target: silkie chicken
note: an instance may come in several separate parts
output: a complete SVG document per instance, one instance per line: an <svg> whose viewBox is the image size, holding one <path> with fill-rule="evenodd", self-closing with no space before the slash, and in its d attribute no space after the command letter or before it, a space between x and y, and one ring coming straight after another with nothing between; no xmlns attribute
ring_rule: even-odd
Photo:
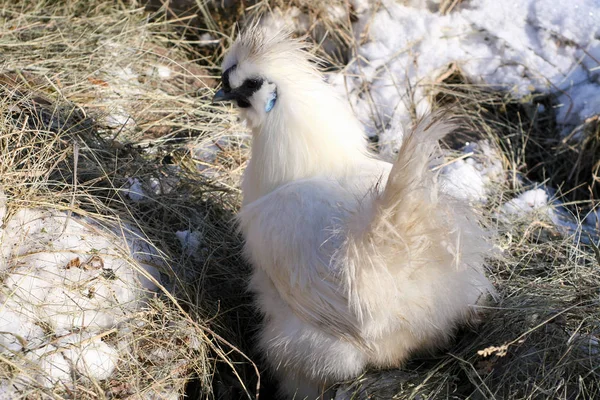
<svg viewBox="0 0 600 400"><path fill-rule="evenodd" d="M369 155L364 131L347 103L328 86L306 52L303 43L284 33L269 34L255 23L237 39L223 61L222 88L216 93L212 102L233 101L252 132L251 156L242 181L243 203L237 218L245 241L244 253L254 267L249 288L256 294L258 308L265 316L258 337L259 347L276 377L286 398L328 398L327 387L338 381L355 377L369 367L384 368L399 367L414 351L438 347L445 342L457 326L476 315L477 302L492 290L484 272L484 257L490 246L475 214L464 202L451 197L440 188L439 177L428 168L441 138L453 129L453 125L439 115L423 118L412 132L406 134L394 165Z"/></svg>

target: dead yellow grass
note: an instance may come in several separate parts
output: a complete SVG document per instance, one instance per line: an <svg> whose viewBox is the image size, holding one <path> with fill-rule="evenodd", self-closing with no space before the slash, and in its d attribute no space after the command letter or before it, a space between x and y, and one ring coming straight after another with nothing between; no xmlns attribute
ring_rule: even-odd
<svg viewBox="0 0 600 400"><path fill-rule="evenodd" d="M201 398L253 398L259 381L258 356L252 352L252 335L259 320L245 291L248 268L240 255L240 241L230 220L239 206L238 181L248 155L248 139L231 112L209 104L221 55L235 32L233 20L263 12L290 12L284 2L257 2L230 13L211 4L188 16L148 12L141 4L113 2L33 2L4 2L0 22L1 73L0 78L0 179L13 207L51 207L95 218L106 224L132 223L163 254L170 285L132 319L132 330L107 334L106 340L125 341L131 346L117 373L107 381L79 387L75 393L32 386L23 398L150 398L150 394L180 394L194 380L194 394ZM560 232L540 213L509 221L497 218L500 205L532 183L525 178L537 159L529 139L553 126L525 105L500 93L488 92L448 75L437 88L439 104L452 104L465 123L466 136L455 138L454 148L465 139L486 138L503 154L506 180L494 189L483 211L498 234L497 246L504 256L491 266L491 276L500 294L498 303L492 303L482 325L462 330L452 347L435 355L417 357L401 371L373 372L340 386L349 396L391 398L521 399L594 398L600 396L598 329L599 260L579 236ZM323 6L310 1L292 4L308 16L305 31L319 44L331 36L333 45L320 53L337 69L349 56L343 50L356 46L351 29L352 9L344 21L324 18ZM175 236L176 231L196 231L202 239L197 252L186 253ZM133 203L126 193L133 177L139 181L147 197ZM0 359L0 379L10 379L17 371L9 358ZM200 43L201 33L211 33L215 43ZM441 8L450 13L457 1L443 1ZM202 31L188 24L190 15L202 24ZM578 163L595 169L598 159ZM555 167L551 159L543 160L548 171ZM594 206L592 197L585 205Z"/></svg>

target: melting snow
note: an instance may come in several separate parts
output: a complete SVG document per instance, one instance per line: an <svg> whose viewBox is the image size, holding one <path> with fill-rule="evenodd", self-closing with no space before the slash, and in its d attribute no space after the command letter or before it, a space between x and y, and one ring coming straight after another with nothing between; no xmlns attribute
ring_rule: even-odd
<svg viewBox="0 0 600 400"><path fill-rule="evenodd" d="M79 335L76 334L59 341L60 346L64 349L62 352L63 356L71 362L79 373L86 376L90 376L100 380L107 379L112 373L116 367L119 357L117 349L104 342L99 338L90 337L90 335Z"/></svg>
<svg viewBox="0 0 600 400"><path fill-rule="evenodd" d="M595 211L582 218L572 215L565 209L560 201L553 198L553 191L548 188L535 188L524 192L502 205L501 212L506 216L511 216L515 217L525 216L531 213L536 212L546 216L563 234L572 236L576 242L590 243L590 240L598 241L599 237Z"/></svg>
<svg viewBox="0 0 600 400"><path fill-rule="evenodd" d="M485 202L487 197L487 189L492 182L496 182L500 180L504 173L502 164L499 154L485 140L477 143L468 143L463 150L463 157L455 160L446 165L442 169L442 186L445 192L457 198L480 202Z"/></svg>
<svg viewBox="0 0 600 400"><path fill-rule="evenodd" d="M187 230L183 231L177 231L176 236L180 243L182 247L184 253L189 256L193 255L198 251L199 247L202 242L202 234L198 231L194 231Z"/></svg>
<svg viewBox="0 0 600 400"><path fill-rule="evenodd" d="M544 189L535 189L529 190L512 199L503 205L502 209L505 213L513 215L520 215L534 211L548 205L548 195Z"/></svg>
<svg viewBox="0 0 600 400"><path fill-rule="evenodd" d="M444 187L446 192L457 198L479 200L485 200L485 177L478 171L473 162L467 162L473 159L468 160L459 160L451 164L445 168L445 175L446 179Z"/></svg>
<svg viewBox="0 0 600 400"><path fill-rule="evenodd" d="M358 50L360 61L351 66L346 80L333 76L330 80L341 92L348 93L355 112L372 133L384 128L383 145L392 145L404 126L410 126L410 105L415 104L419 115L430 109L427 87L452 64L456 64L471 81L510 91L517 96L524 96L535 91L561 93L558 115L558 123L574 126L587 118L600 112L600 4L597 0L580 0L569 2L557 2L553 0L483 0L464 4L445 16L428 10L428 2L414 2L422 5L413 7L385 0L382 6L373 13L365 13L357 25L358 30L363 26L367 41ZM370 88L370 95L363 91L365 84Z"/></svg>
<svg viewBox="0 0 600 400"><path fill-rule="evenodd" d="M118 353L116 348L100 339L107 330L117 329L131 317L132 312L143 306L145 296L157 290L154 280L159 280L159 273L153 265L161 264L156 252L133 231L125 227L117 232L112 232L91 219L49 209L18 209L10 214L6 213L6 199L0 199L0 216L4 216L0 236L0 270L3 280L0 290L0 353L5 357L9 357L15 365L26 363L29 371L37 371L34 376L17 376L12 383L18 387L36 382L49 387L59 383L70 385L73 369L85 377L101 380L108 378L117 365ZM14 389L5 382L0 382L0 397Z"/></svg>
<svg viewBox="0 0 600 400"><path fill-rule="evenodd" d="M402 3L384 0L380 6L362 12L354 26L357 36L363 43L358 49L358 59L343 73L329 75L328 80L342 94L347 96L355 112L366 128L369 135L379 134L379 147L384 158L393 159L402 142L403 129L411 126L413 112L419 116L428 112L432 105L428 90L452 66L456 66L471 81L521 97L537 92L556 94L557 121L563 128L563 133L569 133L588 118L600 114L600 3L596 0L578 0L570 2L557 2L553 0L521 0L465 2L446 15L438 13L439 1L408 1ZM489 152L482 157L468 156L469 150L465 148L463 157L445 166L441 171L444 190L455 196L475 201L485 201L487 183L503 172L499 157ZM556 201L549 202L547 189L532 189L505 203L503 210L504 214L519 215L538 210L546 214L558 228L583 240L582 231L597 235L595 213L579 222ZM546 112L541 105L538 112Z"/></svg>
<svg viewBox="0 0 600 400"><path fill-rule="evenodd" d="M164 79L167 79L171 77L172 73L171 69L167 66L163 65L159 65L156 69L159 76L160 77Z"/></svg>
<svg viewBox="0 0 600 400"><path fill-rule="evenodd" d="M128 196L132 201L136 202L140 202L146 198L146 194L139 179L135 178L128 178L128 186L125 190Z"/></svg>

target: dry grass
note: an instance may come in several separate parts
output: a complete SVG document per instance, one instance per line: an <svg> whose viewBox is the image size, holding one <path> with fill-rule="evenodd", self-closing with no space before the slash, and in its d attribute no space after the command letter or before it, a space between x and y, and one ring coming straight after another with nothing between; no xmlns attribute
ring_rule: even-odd
<svg viewBox="0 0 600 400"><path fill-rule="evenodd" d="M0 181L14 207L51 207L95 218L108 225L130 223L164 254L170 285L131 320L140 326L105 339L130 343L130 351L118 371L109 381L80 386L74 394L31 386L29 398L150 398L151 393L181 392L187 384L189 393L200 398L253 398L258 381L257 355L252 352L252 335L258 321L244 288L249 269L240 256L240 242L230 221L239 206L238 179L247 159L248 141L232 114L209 103L220 59L235 31L234 22L266 12L288 12L290 5L283 2L251 2L226 8L213 1L182 15L157 6L150 14L141 4L105 2L3 2L0 14L0 66ZM402 371L372 372L340 387L355 398L565 399L600 397L598 326L599 261L593 248L582 244L581 238L558 231L542 212L513 221L497 217L502 203L538 180L572 195L570 211L592 209L597 198L598 124L594 120L580 130L588 135L578 144L559 142L552 113L536 114L536 102L551 110L551 98L536 97L521 101L468 84L457 73L436 87L438 104L451 104L465 122L465 129L447 144L456 149L466 140L486 138L501 152L507 176L495 186L483 212L498 234L498 246L503 255L489 267L500 299L491 304L481 325L462 330L452 348L414 359ZM346 2L345 20L326 17L323 4L312 1L296 1L291 5L308 15L302 33L309 33L331 65L341 70L350 53L343 51L356 45L351 28L353 13ZM185 230L196 231L203 240L197 252L185 252L174 233ZM126 196L131 177L138 178L147 196L136 204ZM7 359L0 360L0 370L7 378L16 372ZM443 12L451 12L457 1L442 1ZM204 42L199 39L207 31L215 41ZM214 158L202 151L210 147L216 151Z"/></svg>
<svg viewBox="0 0 600 400"><path fill-rule="evenodd" d="M193 0L147 0L146 8L169 20L178 27L178 31L192 43L199 44L211 43L211 46L204 46L196 49L199 53L215 62L219 62L231 43L231 38L235 37L237 31L249 21L257 18L268 19L276 26L285 26L298 36L306 36L314 45L314 50L328 67L337 67L347 63L349 54L346 50L353 45L355 40L352 24L357 21L357 13L364 10L356 10L351 2L344 0L335 0L324 2L312 0L297 0L287 1L281 0L267 1L263 0L231 1L212 1L200 2Z"/></svg>
<svg viewBox="0 0 600 400"><path fill-rule="evenodd" d="M167 265L162 272L169 277L167 288L131 318L131 329L107 333L105 341L128 343L128 349L115 374L107 381L50 389L32 384L23 394L24 398L164 398L182 395L187 383L193 380L202 397L221 397L219 392L236 390L246 398L255 391L257 372L252 362L235 347L253 316L244 292L246 268L239 255L239 241L229 220L237 207L239 192L231 186L237 181L244 156L244 139L229 140L220 145L217 141L237 127L231 115L209 105L212 81L210 60L196 59L190 45L169 23L155 17L152 23L141 5L107 3L5 2L0 17L0 46L3 52L0 80L0 175L12 209L42 206L92 218L106 226L129 224L140 230L150 243L160 249ZM174 233L181 230L197 231L202 239L200 251L191 255L184 251ZM131 177L137 177L148 195L136 204L126 196ZM9 359L4 358L0 368L6 380L19 372ZM216 142L220 148L215 159L205 159L199 150ZM239 373L233 362L245 362L248 366Z"/></svg>

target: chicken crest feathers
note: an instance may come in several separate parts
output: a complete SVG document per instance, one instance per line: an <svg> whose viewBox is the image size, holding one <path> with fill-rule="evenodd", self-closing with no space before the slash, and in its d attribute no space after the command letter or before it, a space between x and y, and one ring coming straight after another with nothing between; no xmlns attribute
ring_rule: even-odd
<svg viewBox="0 0 600 400"><path fill-rule="evenodd" d="M263 66L266 64L299 62L303 64L308 62L312 58L306 50L306 43L302 38L296 39L291 37L291 31L285 28L269 28L261 25L256 20L243 30L235 41L225 58L223 64L223 71L232 66L246 61Z"/></svg>
<svg viewBox="0 0 600 400"><path fill-rule="evenodd" d="M293 38L290 31L283 28L269 28L253 23L240 34L225 57L222 66L222 70L226 71L235 66L238 71L245 71L245 75L255 74L263 77L270 82L274 82L286 97L293 96L296 91L301 98L315 89L302 89L316 85L321 87L323 79L317 67L319 59L307 51L308 43L304 38ZM283 91L283 87L293 88Z"/></svg>

